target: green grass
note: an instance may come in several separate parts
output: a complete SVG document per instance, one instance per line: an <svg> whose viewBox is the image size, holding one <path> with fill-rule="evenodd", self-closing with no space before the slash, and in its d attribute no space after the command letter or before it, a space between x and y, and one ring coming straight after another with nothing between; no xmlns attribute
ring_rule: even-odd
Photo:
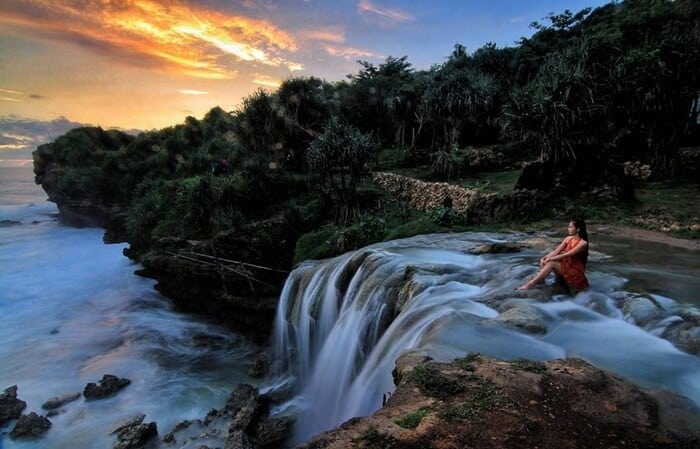
<svg viewBox="0 0 700 449"><path fill-rule="evenodd" d="M409 379L419 387L424 394L440 399L445 399L457 393L461 392L464 388L456 380L447 377L436 368L429 365L419 365L413 369L409 375Z"/></svg>
<svg viewBox="0 0 700 449"><path fill-rule="evenodd" d="M511 191L515 185L520 174L520 170L507 170L503 171L499 171L476 173L468 175L456 180L456 183L466 188L478 188L488 193L505 193Z"/></svg>
<svg viewBox="0 0 700 449"><path fill-rule="evenodd" d="M517 370L526 371L535 373L539 374L543 374L547 372L547 368L545 364L541 362L533 361L524 358L520 358L514 360L510 362L510 366Z"/></svg>
<svg viewBox="0 0 700 449"><path fill-rule="evenodd" d="M396 424L403 428L410 429L415 429L426 416L430 414L430 409L425 408L421 408L408 414L396 421L395 420Z"/></svg>
<svg viewBox="0 0 700 449"><path fill-rule="evenodd" d="M475 367L474 362L479 359L480 355L481 354L472 352L468 354L464 357L455 359L454 363L455 362L458 366L466 371L472 372L475 371Z"/></svg>

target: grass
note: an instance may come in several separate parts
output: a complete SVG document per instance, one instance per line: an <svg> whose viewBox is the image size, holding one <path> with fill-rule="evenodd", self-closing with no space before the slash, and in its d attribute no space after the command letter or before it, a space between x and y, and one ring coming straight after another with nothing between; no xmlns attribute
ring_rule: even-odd
<svg viewBox="0 0 700 449"><path fill-rule="evenodd" d="M462 402L450 405L438 412L438 417L451 422L464 420L475 416L485 411L491 410L504 401L504 397L500 395L495 383L490 380L477 377L473 377L476 384L476 388L470 392L473 397L469 403Z"/></svg>
<svg viewBox="0 0 700 449"><path fill-rule="evenodd" d="M464 387L458 383L455 379L450 379L443 374L435 367L428 365L419 365L411 371L409 379L419 387L424 394L440 399L445 399L464 390Z"/></svg>
<svg viewBox="0 0 700 449"><path fill-rule="evenodd" d="M454 363L455 362L458 366L466 371L473 372L476 368L474 364L481 354L472 352L468 354L464 357L455 359Z"/></svg>
<svg viewBox="0 0 700 449"><path fill-rule="evenodd" d="M547 368L545 364L541 362L533 361L524 358L520 358L514 360L510 362L511 367L517 370L526 371L539 374L543 374L547 372Z"/></svg>
<svg viewBox="0 0 700 449"><path fill-rule="evenodd" d="M403 428L410 429L415 429L425 417L431 413L430 409L425 408L421 408L408 414L396 421L395 420L396 424Z"/></svg>

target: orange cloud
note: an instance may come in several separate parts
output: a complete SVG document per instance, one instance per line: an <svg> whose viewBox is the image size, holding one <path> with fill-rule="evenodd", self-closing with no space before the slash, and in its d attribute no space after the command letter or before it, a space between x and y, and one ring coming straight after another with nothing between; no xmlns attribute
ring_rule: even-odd
<svg viewBox="0 0 700 449"><path fill-rule="evenodd" d="M284 54L298 50L296 40L288 33L266 20L222 13L187 4L182 0L69 0L58 2L50 0L3 0L3 7L0 11L0 23L22 26L43 37L57 38L76 43L103 53L110 52L139 64L158 65L165 63L182 73L203 78L226 79L235 76L235 63L244 61L272 66L294 66L299 64L285 59Z"/></svg>
<svg viewBox="0 0 700 449"><path fill-rule="evenodd" d="M5 89L1 89L0 87L0 92L3 93L10 94L21 95L24 93L22 92L13 90Z"/></svg>
<svg viewBox="0 0 700 449"><path fill-rule="evenodd" d="M319 29L304 31L299 34L305 39L310 40L329 42L337 44L345 43L345 30L338 28L328 28L324 29Z"/></svg>
<svg viewBox="0 0 700 449"><path fill-rule="evenodd" d="M360 0L358 7L359 13L371 13L379 16L384 19L387 19L393 22L407 22L414 21L415 17L408 13L397 9L383 8L375 5L368 0Z"/></svg>
<svg viewBox="0 0 700 449"><path fill-rule="evenodd" d="M205 91L196 90L192 89L181 89L180 92L181 94L188 95L205 95L209 93Z"/></svg>
<svg viewBox="0 0 700 449"><path fill-rule="evenodd" d="M277 88L281 85L281 81L262 75L258 75L253 81L253 83L267 87L273 88Z"/></svg>
<svg viewBox="0 0 700 449"><path fill-rule="evenodd" d="M383 56L379 54L369 51L351 47L336 47L327 45L323 48L329 55L342 57L348 60L359 58L382 58Z"/></svg>

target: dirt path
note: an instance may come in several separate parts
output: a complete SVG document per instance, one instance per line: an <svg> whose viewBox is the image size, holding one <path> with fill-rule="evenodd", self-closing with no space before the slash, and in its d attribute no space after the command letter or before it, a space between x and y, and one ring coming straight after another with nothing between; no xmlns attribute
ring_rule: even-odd
<svg viewBox="0 0 700 449"><path fill-rule="evenodd" d="M647 230L636 228L619 226L600 223L589 223L588 227L590 231L606 235L610 235L664 244L674 247L697 251L700 251L700 240L694 240L675 238L663 232Z"/></svg>

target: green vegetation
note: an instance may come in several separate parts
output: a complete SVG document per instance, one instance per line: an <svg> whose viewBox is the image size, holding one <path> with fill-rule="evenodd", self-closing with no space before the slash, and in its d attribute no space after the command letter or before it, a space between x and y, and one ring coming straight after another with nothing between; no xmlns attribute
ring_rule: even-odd
<svg viewBox="0 0 700 449"><path fill-rule="evenodd" d="M431 413L430 409L425 408L421 408L408 414L396 421L396 424L403 428L410 429L415 429L425 417Z"/></svg>
<svg viewBox="0 0 700 449"><path fill-rule="evenodd" d="M545 364L541 362L533 361L526 359L517 359L510 362L511 367L517 370L526 371L539 374L543 374L547 372L547 368Z"/></svg>
<svg viewBox="0 0 700 449"><path fill-rule="evenodd" d="M470 398L469 402L451 404L438 412L438 417L448 421L459 421L474 417L481 413L492 409L503 402L505 399L499 392L495 384L491 381L487 379L483 379L475 376L472 380L475 380L475 385L469 389L467 393Z"/></svg>
<svg viewBox="0 0 700 449"><path fill-rule="evenodd" d="M479 358L481 354L472 352L468 354L464 357L455 359L454 363L455 362L458 366L466 371L473 372L476 368L474 364Z"/></svg>
<svg viewBox="0 0 700 449"><path fill-rule="evenodd" d="M423 392L429 396L441 399L445 399L464 390L457 380L447 377L436 368L430 365L419 365L412 370L409 375L409 380L417 385Z"/></svg>
<svg viewBox="0 0 700 449"><path fill-rule="evenodd" d="M678 235L697 238L700 231L675 225L674 221L694 221L699 216L696 184L689 188L676 184L698 176L697 149L700 145L700 76L700 3L693 0L628 0L596 8L550 15L546 24L533 23L536 32L513 47L499 48L490 43L470 53L459 43L441 64L416 71L406 57L389 57L379 65L361 60L358 72L335 84L312 77L287 79L276 92L255 91L234 112L215 107L200 120L188 116L182 124L133 136L114 130L80 127L37 149L35 171L40 181L56 165L57 187L67 199L85 199L127 207L126 234L134 252L144 254L162 237L203 240L229 236L228 256L288 269L297 261L331 256L379 241L435 232L520 229L532 225L520 222L484 225L467 221L449 207L420 213L388 196L367 178L371 171L389 170L432 181L445 181L491 193L508 193L515 187L539 189L552 195L543 217L557 219L570 215L649 227L667 227ZM620 163L632 160L649 165L653 184L641 184L624 176ZM665 217L661 225L645 218L659 213ZM630 193L637 186L636 203Z"/></svg>

